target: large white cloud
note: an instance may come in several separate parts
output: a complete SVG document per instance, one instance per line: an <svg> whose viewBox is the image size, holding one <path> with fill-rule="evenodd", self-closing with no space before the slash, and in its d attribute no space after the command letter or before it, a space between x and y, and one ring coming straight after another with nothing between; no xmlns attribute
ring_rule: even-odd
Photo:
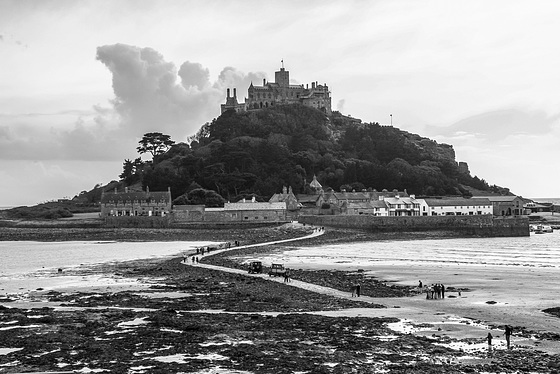
<svg viewBox="0 0 560 374"><path fill-rule="evenodd" d="M2 121L0 125L0 159L23 160L119 160L135 157L137 143L144 133L156 131L168 134L177 142L183 141L198 130L204 123L220 115L220 104L224 102L227 88L237 88L240 102L250 83L261 81L265 75L261 73L244 73L232 67L225 67L214 81L210 80L209 70L199 63L186 61L178 71L174 63L165 60L162 54L153 49L121 44L98 46L96 58L107 67L112 77L113 98L104 105L92 104L90 111L69 110L61 113L48 113L0 114Z"/></svg>

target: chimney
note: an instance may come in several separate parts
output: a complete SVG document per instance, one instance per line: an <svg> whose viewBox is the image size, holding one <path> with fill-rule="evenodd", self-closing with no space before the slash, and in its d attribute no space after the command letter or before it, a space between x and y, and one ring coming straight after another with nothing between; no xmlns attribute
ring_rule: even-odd
<svg viewBox="0 0 560 374"><path fill-rule="evenodd" d="M306 89L308 89L308 84L306 84Z"/></svg>
<svg viewBox="0 0 560 374"><path fill-rule="evenodd" d="M266 79L263 78L263 86L267 85L266 84Z"/></svg>
<svg viewBox="0 0 560 374"><path fill-rule="evenodd" d="M227 88L227 98L230 98L230 90L231 89Z"/></svg>
<svg viewBox="0 0 560 374"><path fill-rule="evenodd" d="M312 82L312 89L316 88L315 87L315 82Z"/></svg>
<svg viewBox="0 0 560 374"><path fill-rule="evenodd" d="M233 97L236 98L236 88L233 88Z"/></svg>

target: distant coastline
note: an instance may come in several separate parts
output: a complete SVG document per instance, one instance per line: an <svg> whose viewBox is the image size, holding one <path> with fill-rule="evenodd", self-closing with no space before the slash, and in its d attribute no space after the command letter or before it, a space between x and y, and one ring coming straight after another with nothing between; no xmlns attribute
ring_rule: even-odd
<svg viewBox="0 0 560 374"><path fill-rule="evenodd" d="M551 203L557 205L559 205L560 203L560 198L530 198L532 201L540 203Z"/></svg>

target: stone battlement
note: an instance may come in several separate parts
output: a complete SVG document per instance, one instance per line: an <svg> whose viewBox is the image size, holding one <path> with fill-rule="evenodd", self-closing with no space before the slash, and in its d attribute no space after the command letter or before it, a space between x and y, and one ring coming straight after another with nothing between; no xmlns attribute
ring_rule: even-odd
<svg viewBox="0 0 560 374"><path fill-rule="evenodd" d="M238 112L261 109L271 107L278 105L295 104L300 104L318 109L324 112L328 115L332 114L330 91L326 84L321 85L317 81L306 85L293 85L289 83L289 72L282 67L280 70L275 72L275 82L268 82L264 78L262 86L255 85L251 84L248 89L248 96L243 104L238 102L236 88L233 89L233 96L230 96L230 88L227 89L226 103L221 105L221 113L230 110Z"/></svg>

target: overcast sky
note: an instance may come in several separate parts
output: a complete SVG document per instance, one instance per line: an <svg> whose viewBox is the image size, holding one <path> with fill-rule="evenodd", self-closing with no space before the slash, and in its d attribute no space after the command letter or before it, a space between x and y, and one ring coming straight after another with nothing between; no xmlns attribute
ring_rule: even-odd
<svg viewBox="0 0 560 374"><path fill-rule="evenodd" d="M250 81L261 84L263 76L272 81L282 59L293 83L325 82L332 92L332 108L369 122L390 123L390 113L395 127L454 146L457 161L467 161L471 172L490 183L510 188L513 193L527 197L559 197L560 123L560 50L558 46L560 3L556 1L475 0L409 1L367 1L283 0L279 1L97 0L0 0L0 206L29 205L73 195L119 178L124 159L135 159L137 143L145 132L157 131L168 134L179 143L219 115L219 104L224 103L226 87L237 87L238 97L245 98Z"/></svg>

